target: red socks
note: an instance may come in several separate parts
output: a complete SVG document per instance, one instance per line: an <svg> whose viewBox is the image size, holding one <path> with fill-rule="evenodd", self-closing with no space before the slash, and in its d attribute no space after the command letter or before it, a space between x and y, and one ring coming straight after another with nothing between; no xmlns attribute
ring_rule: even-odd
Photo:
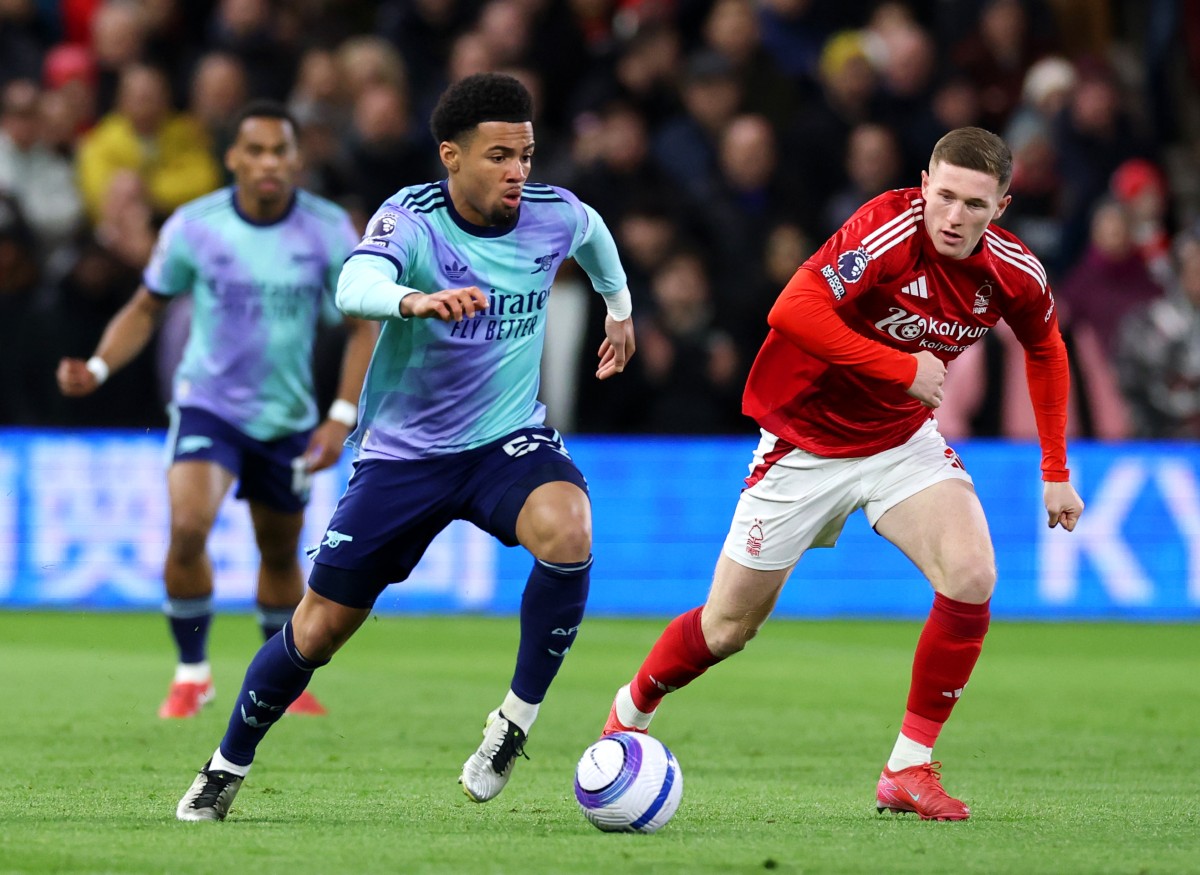
<svg viewBox="0 0 1200 875"><path fill-rule="evenodd" d="M906 712L901 731L905 736L926 746L932 747L968 680L981 651L990 620L990 602L971 604L954 600L935 593L934 603L917 645Z"/></svg>
<svg viewBox="0 0 1200 875"><path fill-rule="evenodd" d="M970 604L935 594L933 606L918 643L912 670L912 679L902 731L906 737L931 748L968 680L981 651L990 620L990 602ZM702 605L677 617L668 624L634 677L630 692L635 708L645 713L653 712L665 695L690 683L718 661L705 642L701 628Z"/></svg>
<svg viewBox="0 0 1200 875"><path fill-rule="evenodd" d="M702 605L679 616L670 622L653 647L635 676L630 691L634 705L640 712L653 712L666 694L684 686L705 672L707 668L719 661L708 648L701 629Z"/></svg>

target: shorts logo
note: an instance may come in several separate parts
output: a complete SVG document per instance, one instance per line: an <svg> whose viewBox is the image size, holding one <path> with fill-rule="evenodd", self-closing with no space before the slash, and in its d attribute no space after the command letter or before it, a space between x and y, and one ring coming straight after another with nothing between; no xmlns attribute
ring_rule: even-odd
<svg viewBox="0 0 1200 875"><path fill-rule="evenodd" d="M838 276L836 271L829 265L824 265L821 269L821 273L826 279L837 300L841 300L846 295L846 290Z"/></svg>
<svg viewBox="0 0 1200 875"><path fill-rule="evenodd" d="M944 456L949 462L951 466L959 469L965 471L965 466L956 452L951 448L947 447L944 451Z"/></svg>
<svg viewBox="0 0 1200 875"><path fill-rule="evenodd" d="M176 450L176 455L183 455L193 453L213 447L213 440L209 437L201 435L188 435L179 439Z"/></svg>
<svg viewBox="0 0 1200 875"><path fill-rule="evenodd" d="M504 452L513 458L518 458L533 452L544 446L556 452L569 459L569 454L561 443L561 439L556 430L552 436L537 434L517 436L503 445Z"/></svg>
<svg viewBox="0 0 1200 875"><path fill-rule="evenodd" d="M331 529L326 532L325 538L320 546L335 549L344 542L351 542L354 540L352 536L341 533Z"/></svg>
<svg viewBox="0 0 1200 875"><path fill-rule="evenodd" d="M748 531L746 545L747 554L754 557L760 557L765 535L761 520L756 517Z"/></svg>
<svg viewBox="0 0 1200 875"><path fill-rule="evenodd" d="M870 257L866 251L861 249L849 250L838 256L837 263L837 273L847 283L853 284L860 280L864 273Z"/></svg>

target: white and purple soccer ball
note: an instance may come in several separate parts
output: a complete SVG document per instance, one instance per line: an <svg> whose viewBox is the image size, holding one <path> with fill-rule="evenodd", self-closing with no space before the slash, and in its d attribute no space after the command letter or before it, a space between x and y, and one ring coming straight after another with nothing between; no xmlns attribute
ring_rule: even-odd
<svg viewBox="0 0 1200 875"><path fill-rule="evenodd" d="M586 818L601 831L654 833L669 821L679 806L683 788L683 777L678 762L662 742L646 734L622 732L603 737L585 750L577 766L574 785L576 798Z"/></svg>

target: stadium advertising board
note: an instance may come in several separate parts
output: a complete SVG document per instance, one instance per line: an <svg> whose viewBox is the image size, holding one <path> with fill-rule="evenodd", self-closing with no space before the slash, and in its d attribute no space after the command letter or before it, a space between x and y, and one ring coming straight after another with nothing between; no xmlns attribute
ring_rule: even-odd
<svg viewBox="0 0 1200 875"><path fill-rule="evenodd" d="M1072 444L1070 464L1088 510L1074 534L1046 528L1035 446L973 440L956 444L988 512L1001 576L992 610L1001 618L1200 619L1200 447L1182 443ZM162 434L118 432L71 433L0 430L0 606L105 609L156 609L162 599L161 567L168 534ZM702 602L755 441L746 439L652 439L570 438L567 444L589 481L593 498L595 555L589 610L601 614L660 615L678 612ZM905 557L873 533L859 513L848 522L837 548L810 551L786 586L776 614L797 617L867 616L920 617L928 613L928 590ZM409 581L389 587L376 607L387 612L516 612L530 560L523 550L506 548L468 523L456 523L441 534ZM252 602L257 557L245 505L229 500L210 540L221 607L248 607ZM338 469L317 476L302 544L315 545L350 472L345 459Z"/></svg>

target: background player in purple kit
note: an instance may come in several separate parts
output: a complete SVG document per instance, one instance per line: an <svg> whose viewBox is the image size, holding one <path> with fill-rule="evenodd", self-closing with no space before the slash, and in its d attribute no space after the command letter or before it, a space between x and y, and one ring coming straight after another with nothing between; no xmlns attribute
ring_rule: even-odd
<svg viewBox="0 0 1200 875"><path fill-rule="evenodd" d="M372 323L350 318L337 399L320 425L313 386L312 353L319 320L332 325L344 320L333 302L338 274L357 237L347 214L335 204L295 187L300 162L296 125L282 106L258 101L241 111L225 161L236 183L182 206L164 225L138 291L109 324L90 360L63 358L56 373L61 391L70 397L91 394L114 371L130 362L149 343L172 297L190 292L195 302L190 334L174 383L168 480L171 526L164 575L167 596L164 607L179 654L175 677L158 715L168 718L193 717L214 695L206 645L212 613L213 572L205 546L221 504L236 479L237 497L248 500L260 557L257 598L260 624L266 639L279 632L305 591L297 555L310 474L335 464L356 417L355 405L376 333ZM292 712L325 713L311 693L293 704Z"/></svg>

